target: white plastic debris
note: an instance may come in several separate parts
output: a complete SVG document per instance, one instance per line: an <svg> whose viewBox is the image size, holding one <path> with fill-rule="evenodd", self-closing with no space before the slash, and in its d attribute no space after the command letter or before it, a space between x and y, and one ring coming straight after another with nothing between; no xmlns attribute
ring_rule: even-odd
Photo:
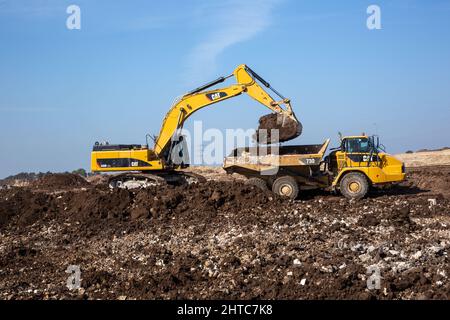
<svg viewBox="0 0 450 320"><path fill-rule="evenodd" d="M394 256L398 255L400 253L398 251L394 250L389 250L389 253Z"/></svg>
<svg viewBox="0 0 450 320"><path fill-rule="evenodd" d="M301 261L298 259L294 259L293 264L297 266L300 265L301 265Z"/></svg>
<svg viewBox="0 0 450 320"><path fill-rule="evenodd" d="M436 205L437 205L437 200L435 199L428 199L429 204L429 208L431 208Z"/></svg>

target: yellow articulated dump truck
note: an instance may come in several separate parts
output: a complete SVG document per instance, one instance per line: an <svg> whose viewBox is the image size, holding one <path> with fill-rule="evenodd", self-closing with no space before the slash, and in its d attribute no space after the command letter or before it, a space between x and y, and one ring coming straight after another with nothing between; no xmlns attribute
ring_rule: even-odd
<svg viewBox="0 0 450 320"><path fill-rule="evenodd" d="M364 197L371 187L382 186L403 181L405 177L405 167L403 163L391 155L387 154L376 136L360 136L349 136L341 138L341 144L338 148L332 149L330 153L324 157L330 141L329 139L320 145L282 146L275 149L269 147L241 148L235 149L224 161L224 168L229 174L234 173L242 174L248 178L248 182L264 189L271 188L274 193L294 199L298 197L300 190L321 189L332 191L338 191L348 199L359 199Z"/></svg>

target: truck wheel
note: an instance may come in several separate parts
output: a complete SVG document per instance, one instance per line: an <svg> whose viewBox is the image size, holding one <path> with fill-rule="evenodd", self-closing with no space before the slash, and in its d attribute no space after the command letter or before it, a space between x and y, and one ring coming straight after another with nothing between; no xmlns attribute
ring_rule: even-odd
<svg viewBox="0 0 450 320"><path fill-rule="evenodd" d="M298 185L296 181L293 177L289 176L284 176L277 178L274 182L272 186L272 191L276 194L277 194L281 196L289 197L291 199L296 199L298 195L299 191L299 189Z"/></svg>
<svg viewBox="0 0 450 320"><path fill-rule="evenodd" d="M264 191L268 190L268 187L266 181L260 178L254 178L256 177L252 178L251 178L246 181L247 184L255 186L259 188Z"/></svg>
<svg viewBox="0 0 450 320"><path fill-rule="evenodd" d="M364 174L356 172L352 172L345 175L340 182L340 190L342 194L348 199L360 199L364 197L367 193L369 188L368 182Z"/></svg>

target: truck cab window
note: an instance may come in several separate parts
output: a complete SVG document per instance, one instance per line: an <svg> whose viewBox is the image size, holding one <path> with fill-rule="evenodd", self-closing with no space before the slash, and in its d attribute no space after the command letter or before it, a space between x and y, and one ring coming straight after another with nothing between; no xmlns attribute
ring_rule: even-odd
<svg viewBox="0 0 450 320"><path fill-rule="evenodd" d="M368 139L366 138L350 138L352 139L347 139L345 145L345 151L349 153L366 153L370 152L370 148Z"/></svg>

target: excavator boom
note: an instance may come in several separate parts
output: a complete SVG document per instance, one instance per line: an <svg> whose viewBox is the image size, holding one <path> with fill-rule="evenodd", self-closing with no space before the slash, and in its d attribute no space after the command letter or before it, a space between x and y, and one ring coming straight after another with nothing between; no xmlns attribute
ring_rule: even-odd
<svg viewBox="0 0 450 320"><path fill-rule="evenodd" d="M174 104L167 114L162 124L160 133L155 142L154 150L157 155L161 155L166 151L170 144L171 140L177 129L181 128L188 117L198 110L205 107L231 98L239 95L245 92L252 98L265 106L275 113L284 115L298 123L290 105L290 101L273 89L269 84L246 65L239 65L230 76L219 78L184 95ZM233 76L236 80L236 84L224 88L205 91L207 89L220 83ZM272 89L282 100L276 101L257 83L256 78L265 86Z"/></svg>
<svg viewBox="0 0 450 320"><path fill-rule="evenodd" d="M173 163L171 156L171 149L178 132L189 117L195 112L203 108L245 93L269 109L275 114L282 115L284 119L288 119L293 123L300 125L290 105L290 100L284 97L274 89L266 81L247 66L239 65L230 76L220 78L187 93L175 102L166 115L164 119L153 149L149 149L147 145L122 145L96 144L91 155L91 171L144 171L163 172L183 167L186 163ZM236 83L220 89L209 89L212 87L232 77L236 78ZM276 102L262 86L271 90L281 99Z"/></svg>

